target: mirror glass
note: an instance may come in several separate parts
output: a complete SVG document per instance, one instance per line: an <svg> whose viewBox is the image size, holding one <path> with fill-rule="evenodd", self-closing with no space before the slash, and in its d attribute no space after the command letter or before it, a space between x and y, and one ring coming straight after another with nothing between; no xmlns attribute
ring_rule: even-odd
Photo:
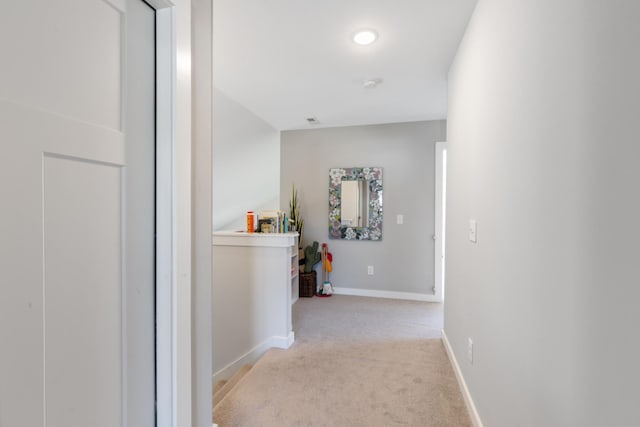
<svg viewBox="0 0 640 427"><path fill-rule="evenodd" d="M336 168L330 169L329 196L329 237L333 239L356 240L382 240L382 168L376 167L354 167L352 168Z"/></svg>
<svg viewBox="0 0 640 427"><path fill-rule="evenodd" d="M367 181L362 180L343 180L341 183L341 225L356 227L367 227L369 223L368 218L368 200L369 196Z"/></svg>

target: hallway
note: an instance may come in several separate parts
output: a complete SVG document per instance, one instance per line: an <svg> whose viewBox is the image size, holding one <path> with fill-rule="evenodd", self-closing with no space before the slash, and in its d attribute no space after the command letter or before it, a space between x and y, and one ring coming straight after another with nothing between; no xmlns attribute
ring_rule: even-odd
<svg viewBox="0 0 640 427"><path fill-rule="evenodd" d="M442 326L442 304L422 302L335 295L330 298L300 299L294 306L295 344L288 350L271 349L222 401L214 410L214 420L221 426L277 425L281 426L316 425L349 426L403 425L416 426L468 426L470 422L454 375L440 338Z"/></svg>

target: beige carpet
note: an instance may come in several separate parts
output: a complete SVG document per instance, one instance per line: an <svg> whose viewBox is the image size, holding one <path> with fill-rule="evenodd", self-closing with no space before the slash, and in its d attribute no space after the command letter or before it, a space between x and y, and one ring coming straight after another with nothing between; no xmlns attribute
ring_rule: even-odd
<svg viewBox="0 0 640 427"><path fill-rule="evenodd" d="M288 350L273 349L267 352L229 394L214 408L214 419L221 427L246 426L471 426L457 383L440 338L442 326L441 304L344 296L334 296L330 298L301 299L294 306L294 327L297 342Z"/></svg>

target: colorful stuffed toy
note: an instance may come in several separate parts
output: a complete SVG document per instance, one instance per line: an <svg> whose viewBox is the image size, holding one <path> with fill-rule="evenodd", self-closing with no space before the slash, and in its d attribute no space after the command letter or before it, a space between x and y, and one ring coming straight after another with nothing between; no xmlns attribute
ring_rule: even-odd
<svg viewBox="0 0 640 427"><path fill-rule="evenodd" d="M332 272L332 254L327 252L325 262L325 269L327 273L328 273Z"/></svg>
<svg viewBox="0 0 640 427"><path fill-rule="evenodd" d="M333 289L331 284L329 280L329 273L332 272L332 254L328 252L328 247L326 243L322 243L322 258L323 272L322 270L323 278L323 285L320 293L323 296L331 296L333 293Z"/></svg>

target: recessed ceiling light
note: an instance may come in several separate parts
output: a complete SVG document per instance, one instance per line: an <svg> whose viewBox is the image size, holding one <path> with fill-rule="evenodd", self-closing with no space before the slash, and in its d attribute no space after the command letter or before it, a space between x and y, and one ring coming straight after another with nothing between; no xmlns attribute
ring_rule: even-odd
<svg viewBox="0 0 640 427"><path fill-rule="evenodd" d="M353 36L353 41L357 44L365 46L365 45L369 45L376 41L378 37L377 31L370 29L363 29L357 31Z"/></svg>

